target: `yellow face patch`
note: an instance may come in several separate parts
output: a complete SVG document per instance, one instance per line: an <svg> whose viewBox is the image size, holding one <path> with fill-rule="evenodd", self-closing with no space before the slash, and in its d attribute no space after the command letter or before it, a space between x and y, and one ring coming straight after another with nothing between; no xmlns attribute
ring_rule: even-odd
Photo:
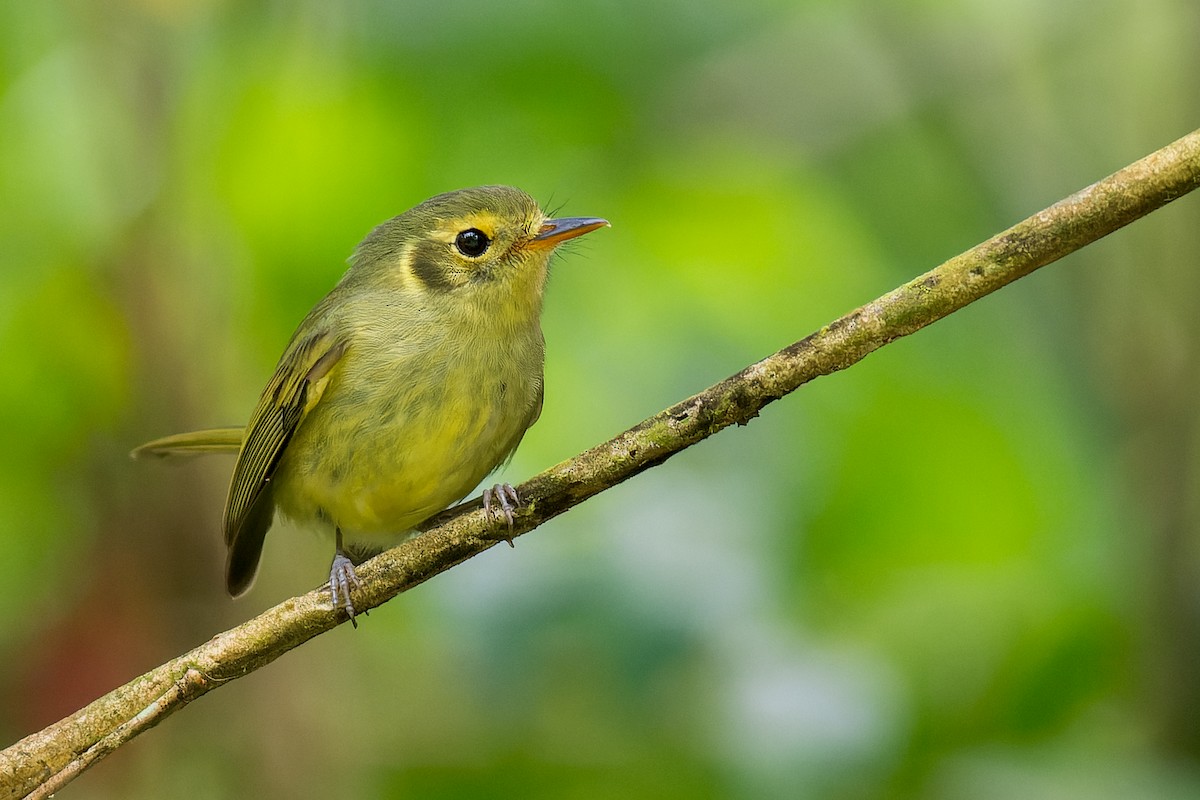
<svg viewBox="0 0 1200 800"><path fill-rule="evenodd" d="M505 224L492 211L483 210L463 217L440 220L438 226L430 233L430 238L452 245L460 233L472 229L478 230L488 237L490 241L495 241L499 232L505 228Z"/></svg>
<svg viewBox="0 0 1200 800"><path fill-rule="evenodd" d="M518 218L506 218L486 208L468 214L451 218L438 219L430 231L406 251L408 272L422 288L433 290L448 290L464 285L482 273L488 273L515 256L523 245L532 240L543 219L541 212Z"/></svg>

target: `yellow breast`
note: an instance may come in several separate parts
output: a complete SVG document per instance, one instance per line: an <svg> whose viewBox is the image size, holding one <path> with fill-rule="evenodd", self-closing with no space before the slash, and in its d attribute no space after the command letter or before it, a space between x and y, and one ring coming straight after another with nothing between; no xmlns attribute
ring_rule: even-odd
<svg viewBox="0 0 1200 800"><path fill-rule="evenodd" d="M289 442L274 479L275 500L281 513L303 524L322 522L339 527L350 539L402 533L466 495L514 449L540 409L542 382L542 339L536 326L521 335L472 342L466 347L450 347L443 337L415 345L413 340L354 342L348 350L338 373Z"/></svg>

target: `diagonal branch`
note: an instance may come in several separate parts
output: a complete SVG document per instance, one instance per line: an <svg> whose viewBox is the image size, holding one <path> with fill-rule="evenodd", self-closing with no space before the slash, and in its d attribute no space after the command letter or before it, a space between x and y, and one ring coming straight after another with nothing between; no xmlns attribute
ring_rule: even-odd
<svg viewBox="0 0 1200 800"><path fill-rule="evenodd" d="M618 436L532 478L518 489L526 502L516 513L512 533L484 517L478 499L446 512L422 527L424 534L367 562L357 571L363 583L355 606L369 609L512 536L523 534L601 491L665 461L668 457L732 424L745 424L769 403L817 377L849 367L883 345L911 333L1133 221L1200 186L1200 131L1196 131L1040 212L919 277L702 392L646 420ZM209 690L261 667L346 619L330 608L327 591L315 590L285 602L115 690L72 715L0 752L0 797L48 797L109 752Z"/></svg>

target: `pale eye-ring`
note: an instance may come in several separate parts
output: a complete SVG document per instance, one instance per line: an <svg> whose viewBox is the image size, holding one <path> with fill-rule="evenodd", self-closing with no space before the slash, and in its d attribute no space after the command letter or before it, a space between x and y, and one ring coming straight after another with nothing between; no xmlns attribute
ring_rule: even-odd
<svg viewBox="0 0 1200 800"><path fill-rule="evenodd" d="M491 241L485 233L476 228L471 228L458 233L455 240L455 247L465 256L473 258L481 256L487 249Z"/></svg>

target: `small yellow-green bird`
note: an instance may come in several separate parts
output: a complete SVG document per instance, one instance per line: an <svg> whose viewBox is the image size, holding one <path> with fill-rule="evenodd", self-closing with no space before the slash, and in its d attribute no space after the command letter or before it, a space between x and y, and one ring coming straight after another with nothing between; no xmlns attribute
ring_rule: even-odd
<svg viewBox="0 0 1200 800"><path fill-rule="evenodd" d="M441 194L378 226L357 246L343 279L302 321L287 346L246 427L197 431L154 440L134 450L134 456L223 452L238 453L222 521L227 548L226 587L235 598L249 589L256 575L265 536L277 512L300 524L330 529L336 547L329 578L333 604L355 619L350 590L360 585L353 564L466 495L513 452L542 409L544 348L540 319L550 257L559 244L609 224L594 217L550 218L528 194L507 186L485 186ZM516 492L505 483L484 491L484 508L511 521Z"/></svg>

